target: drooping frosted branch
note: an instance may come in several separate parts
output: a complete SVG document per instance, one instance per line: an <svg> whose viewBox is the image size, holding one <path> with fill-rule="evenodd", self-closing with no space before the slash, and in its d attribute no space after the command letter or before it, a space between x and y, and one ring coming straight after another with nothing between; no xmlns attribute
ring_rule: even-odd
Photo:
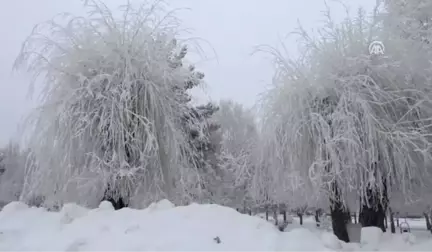
<svg viewBox="0 0 432 252"><path fill-rule="evenodd" d="M43 88L41 104L28 119L29 143L37 164L30 167L26 185L22 196L24 200L34 194L40 194L52 199L72 200L86 204L95 205L102 197L107 187L112 189L113 197L133 198L138 192L147 202L163 197L179 200L186 195L185 191L199 180L195 165L191 160L195 150L186 144L188 135L181 128L181 118L190 111L184 100L186 86L196 75L180 63L185 53L175 38L179 22L172 15L161 15L160 5L142 6L136 9L127 5L122 19L116 19L105 6L95 1L89 1L90 16L80 17L65 15L67 23L63 24L54 20L38 26L24 44L17 61L17 67L27 67L28 71L34 74L35 80L39 77Z"/></svg>
<svg viewBox="0 0 432 252"><path fill-rule="evenodd" d="M356 19L347 19L340 26L329 23L318 38L313 38L303 31L299 33L302 39L304 54L298 61L287 58L278 51L271 51L275 58L275 73L273 86L265 95L262 103L263 117L263 131L267 133L268 155L262 155L272 176L287 182L275 190L282 192L299 191L312 187L311 192L331 194L330 185L336 182L345 196L353 192L364 197L368 188L372 188L383 196L383 179L387 180L393 190L401 190L408 198L419 185L430 187L431 169L430 170L431 152L432 93L429 86L431 65L429 60L432 50L414 41L401 38L389 38L377 28L372 29L363 16ZM379 58L369 55L367 51L370 39L381 37L386 46L386 55ZM304 182L296 184L296 180Z"/></svg>

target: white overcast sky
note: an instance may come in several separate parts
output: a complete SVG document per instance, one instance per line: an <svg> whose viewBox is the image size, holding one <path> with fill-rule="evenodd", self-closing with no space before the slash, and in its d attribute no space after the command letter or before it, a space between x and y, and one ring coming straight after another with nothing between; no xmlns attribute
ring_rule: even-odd
<svg viewBox="0 0 432 252"><path fill-rule="evenodd" d="M197 68L206 74L207 87L204 91L196 92L198 101L215 100L229 98L248 106L253 105L257 99L257 95L264 90L269 83L272 75L271 65L266 56L262 54L251 56L255 46L263 44L277 46L287 33L291 32L296 28L298 19L306 29L316 27L322 18L321 12L324 8L324 0L168 0L172 8L185 7L191 9L179 12L177 16L183 21L183 26L192 29L192 35L207 41L210 45L202 44L209 59L197 62ZM76 0L14 0L12 1L3 1L0 8L0 32L2 36L0 40L0 144L6 143L17 131L18 124L24 115L32 106L32 102L27 99L28 79L22 74L12 73L11 68L14 60L20 49L21 44L35 24L49 19L59 12L83 13L80 1ZM371 10L376 0L345 0L354 9L361 5L367 10ZM336 20L343 18L344 14L341 8L336 6L332 11ZM108 5L114 7L126 2L122 0L104 0ZM295 53L296 47L295 40L285 40L285 44ZM216 51L217 61L213 56Z"/></svg>

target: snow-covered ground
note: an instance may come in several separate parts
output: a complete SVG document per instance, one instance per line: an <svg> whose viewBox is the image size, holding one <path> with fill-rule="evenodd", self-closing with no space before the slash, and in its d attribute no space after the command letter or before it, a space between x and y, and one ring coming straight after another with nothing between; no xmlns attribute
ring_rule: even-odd
<svg viewBox="0 0 432 252"><path fill-rule="evenodd" d="M49 212L41 208L29 207L25 204L16 202L8 204L0 213L0 250L26 250L73 251L96 250L100 251L127 250L142 251L146 250L205 251L300 251L335 251L380 250L398 250L427 251L432 248L432 236L424 229L413 229L413 234L381 234L367 235L378 231L371 229L363 229L364 237L373 237L367 239L360 244L346 244L337 240L332 233L322 230L316 229L313 218L305 218L303 227L298 224L298 220L294 219L294 223L289 225L286 232L281 232L271 223L258 217L241 214L232 209L216 205L206 205L192 204L188 206L174 207L169 201L162 201L143 210L123 209L115 212L109 203L103 202L99 208L90 210L78 206L74 204L66 204L60 212Z"/></svg>
<svg viewBox="0 0 432 252"><path fill-rule="evenodd" d="M426 223L424 218L400 218L398 222L402 225L400 226L406 227L405 222L407 223L409 228L415 232L416 231L426 231ZM304 224L300 227L305 227L314 229L316 225L316 224L315 220L313 216L304 216L303 219ZM300 222L298 217L296 216L288 216L288 218L291 218L293 223L290 227L296 226L300 226ZM283 222L283 214L282 216L281 214L277 216L278 220L278 222ZM271 212L267 220L274 223L273 217ZM256 215L261 218L265 219L265 213L260 213ZM399 228L396 228L398 233L399 232L400 232Z"/></svg>

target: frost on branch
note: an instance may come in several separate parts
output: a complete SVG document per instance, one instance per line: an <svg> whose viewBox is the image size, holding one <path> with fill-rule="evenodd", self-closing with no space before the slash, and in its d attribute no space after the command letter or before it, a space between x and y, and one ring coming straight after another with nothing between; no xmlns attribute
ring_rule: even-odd
<svg viewBox="0 0 432 252"><path fill-rule="evenodd" d="M334 24L330 19L317 37L313 37L300 28L299 33L302 44L302 57L292 60L277 50L270 49L275 59L275 73L273 86L264 97L262 104L263 116L263 128L266 135L267 146L265 158L273 181L282 180L276 184L284 186L274 189L282 194L290 188L301 190L302 185L311 185L318 194L324 193L335 199L340 197L343 201L354 192L364 199L369 198L370 189L378 194L378 201L385 199L388 192L396 190L407 196L406 200L410 200L413 193L419 186L430 187L431 169L432 95L430 87L431 53L430 47L402 37L388 36L387 32L382 31L374 20L370 21L365 18L364 12L360 11L356 18L348 18L339 26ZM370 42L377 39L382 40L386 47L386 55L379 58L369 55L367 49ZM295 180L307 180L312 183L300 183L295 187Z"/></svg>
<svg viewBox="0 0 432 252"><path fill-rule="evenodd" d="M24 181L24 176L26 157L26 152L22 151L17 143L11 142L1 149L0 150L0 203L8 203L12 201L16 201L19 199Z"/></svg>
<svg viewBox="0 0 432 252"><path fill-rule="evenodd" d="M404 0L384 0L384 11L381 16L384 24L385 31L390 32L397 36L401 36L406 39L410 39L420 41L429 44L431 40L432 30L432 2L427 0L412 0L408 1Z"/></svg>
<svg viewBox="0 0 432 252"><path fill-rule="evenodd" d="M86 205L97 206L105 193L114 198L121 198L127 201L139 194L142 200L149 202L162 198L167 198L179 202L185 197L185 192L199 182L198 165L194 160L196 148L188 144L190 132L183 130L184 117L191 111L186 90L198 84L204 76L182 62L188 50L176 40L178 21L172 15L165 15L161 4L135 7L129 6L124 7L122 18L116 18L106 6L96 1L86 1L90 16L80 17L64 14L62 20L55 19L35 27L32 33L24 43L16 64L33 74L34 83L42 83L42 89L40 105L27 120L29 135L28 143L32 150L35 162L27 167L26 182L22 196L25 201L33 194L40 194L51 200L74 201ZM188 123L192 124L195 119L192 115Z"/></svg>
<svg viewBox="0 0 432 252"><path fill-rule="evenodd" d="M241 105L229 100L224 100L219 103L219 111L215 114L214 118L220 125L219 133L221 136L221 148L219 156L219 160L223 184L220 189L224 190L224 199L223 204L238 208L246 206L251 207L250 186L250 181L252 177L252 173L255 164L254 155L257 149L258 132L255 120L255 116L251 110L245 108Z"/></svg>
<svg viewBox="0 0 432 252"><path fill-rule="evenodd" d="M218 157L220 150L220 143L219 124L211 118L218 109L218 107L211 103L208 104L191 107L189 112L183 118L183 130L188 134L188 146L195 151L193 156L191 156L191 160L198 169L199 179L194 187L190 188L187 193L192 196L191 199L195 202L200 202L211 203L218 202L219 196L218 192L221 186L222 173L220 169Z"/></svg>

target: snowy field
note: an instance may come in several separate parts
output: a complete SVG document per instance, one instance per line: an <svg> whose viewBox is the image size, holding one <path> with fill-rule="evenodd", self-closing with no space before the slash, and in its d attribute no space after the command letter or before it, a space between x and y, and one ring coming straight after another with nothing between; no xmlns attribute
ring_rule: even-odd
<svg viewBox="0 0 432 252"><path fill-rule="evenodd" d="M158 250L193 251L201 250L210 251L310 251L369 251L374 250L427 251L432 249L432 236L425 230L423 221L413 221L413 234L382 234L373 229L364 229L362 235L364 239L361 244L346 244L335 239L332 233L316 229L313 218L308 217L304 219L304 225L300 226L297 219L287 228L286 232L281 232L271 223L259 217L241 214L232 209L216 205L205 205L193 204L181 207L174 207L169 201L162 201L143 210L123 209L115 212L109 203L103 202L99 208L90 210L71 204L66 204L60 212L49 212L41 208L29 207L22 203L14 202L4 207L0 214L0 251L34 250L65 251L115 250L132 251Z"/></svg>
<svg viewBox="0 0 432 252"><path fill-rule="evenodd" d="M415 232L426 231L426 226L425 219L423 218L401 218L400 217L399 222L402 226L406 227L406 225L401 223L407 223L409 228L413 231ZM301 227L311 229L316 229L316 223L314 217L315 216L304 216L303 219L303 225L298 224L300 223L298 216L292 216L288 215L288 218L292 219L292 224L288 226L292 228L295 227ZM272 213L270 212L268 217L268 221L274 223L274 219ZM283 215L278 215L278 222L281 223L283 222ZM257 216L263 219L265 219L265 213L261 213L257 214ZM396 227L398 233L399 231L400 233L400 228ZM432 235L431 233L431 237L432 239ZM388 223L390 223L389 220ZM395 224L396 226L396 221Z"/></svg>

